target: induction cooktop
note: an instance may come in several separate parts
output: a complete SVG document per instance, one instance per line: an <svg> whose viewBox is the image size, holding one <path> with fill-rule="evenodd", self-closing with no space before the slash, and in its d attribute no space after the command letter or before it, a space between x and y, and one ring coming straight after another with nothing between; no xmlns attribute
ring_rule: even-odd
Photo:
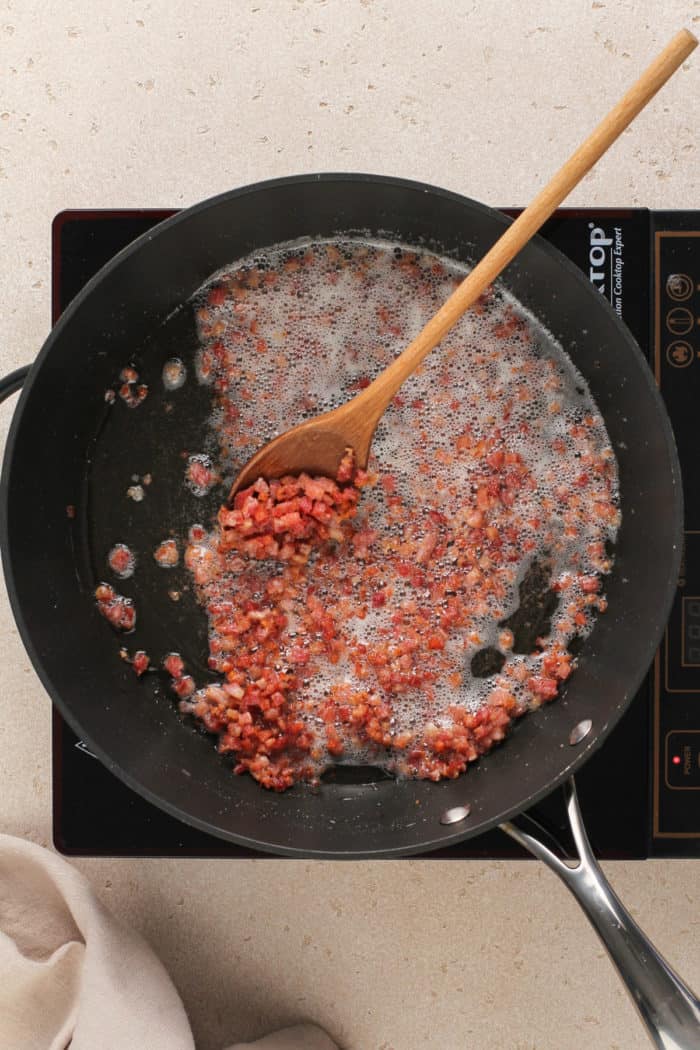
<svg viewBox="0 0 700 1050"><path fill-rule="evenodd" d="M562 210L548 222L541 233L580 267L629 328L647 357L671 416L683 471L685 503L685 550L672 613L656 659L644 686L604 745L577 775L579 796L593 847L598 857L634 859L655 856L700 856L700 469L697 464L695 423L700 396L700 211L653 212L641 209ZM142 799L97 761L55 710L53 718L53 827L55 848L68 855L234 857L263 856L189 827ZM53 291L53 322L90 277L120 249L174 212L167 210L62 211L54 220L52 243ZM510 838L496 830L427 856L434 858L526 856ZM529 815L567 849L568 837L557 791L531 810ZM502 209L513 216L519 209Z"/></svg>

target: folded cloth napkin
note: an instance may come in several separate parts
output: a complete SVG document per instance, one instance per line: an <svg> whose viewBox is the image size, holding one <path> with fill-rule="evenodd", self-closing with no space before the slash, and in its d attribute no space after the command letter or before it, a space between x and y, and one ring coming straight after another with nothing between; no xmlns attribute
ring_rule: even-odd
<svg viewBox="0 0 700 1050"><path fill-rule="evenodd" d="M194 1050L194 1041L182 1002L164 967L141 937L118 922L98 900L86 879L58 855L20 839L0 834L0 1046L5 1050L94 1050L134 1050L135 1046L155 1050ZM252 1044L237 1044L229 1050L338 1050L335 1044L318 1027L303 1025L270 1035Z"/></svg>

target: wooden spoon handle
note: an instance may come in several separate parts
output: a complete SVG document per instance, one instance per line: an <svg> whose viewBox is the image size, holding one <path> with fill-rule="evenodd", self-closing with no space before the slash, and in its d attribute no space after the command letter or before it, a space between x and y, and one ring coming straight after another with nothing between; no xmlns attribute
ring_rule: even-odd
<svg viewBox="0 0 700 1050"><path fill-rule="evenodd" d="M367 418L378 419L404 381L532 237L573 189L697 46L699 40L685 28L677 34L623 97L479 262L412 342L354 401L363 400Z"/></svg>

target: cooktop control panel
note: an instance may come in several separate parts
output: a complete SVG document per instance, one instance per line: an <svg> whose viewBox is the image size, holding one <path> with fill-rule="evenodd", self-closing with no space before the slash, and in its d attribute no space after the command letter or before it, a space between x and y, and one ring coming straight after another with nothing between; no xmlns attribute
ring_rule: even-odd
<svg viewBox="0 0 700 1050"><path fill-rule="evenodd" d="M655 665L652 735L654 770L652 789L652 833L655 853L695 853L700 837L700 462L697 439L697 414L700 403L700 212L653 213L651 235L652 269L653 361L656 379L671 415L682 469L685 510L684 550L675 603Z"/></svg>

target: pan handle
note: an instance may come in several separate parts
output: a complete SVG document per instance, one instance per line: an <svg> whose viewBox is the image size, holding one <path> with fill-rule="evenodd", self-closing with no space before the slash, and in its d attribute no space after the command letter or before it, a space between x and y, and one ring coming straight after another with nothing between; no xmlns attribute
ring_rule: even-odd
<svg viewBox="0 0 700 1050"><path fill-rule="evenodd" d="M0 403L21 388L30 370L30 366L23 366L10 373L6 376L0 379Z"/></svg>
<svg viewBox="0 0 700 1050"><path fill-rule="evenodd" d="M652 1044L660 1050L696 1050L700 1045L700 1001L684 983L655 948L624 907L607 881L593 854L585 829L577 798L575 784L572 777L564 787L567 815L579 857L578 863L570 864L561 860L534 836L509 822L501 825L501 829L556 873L575 897L601 940L635 1004L648 1031Z"/></svg>

